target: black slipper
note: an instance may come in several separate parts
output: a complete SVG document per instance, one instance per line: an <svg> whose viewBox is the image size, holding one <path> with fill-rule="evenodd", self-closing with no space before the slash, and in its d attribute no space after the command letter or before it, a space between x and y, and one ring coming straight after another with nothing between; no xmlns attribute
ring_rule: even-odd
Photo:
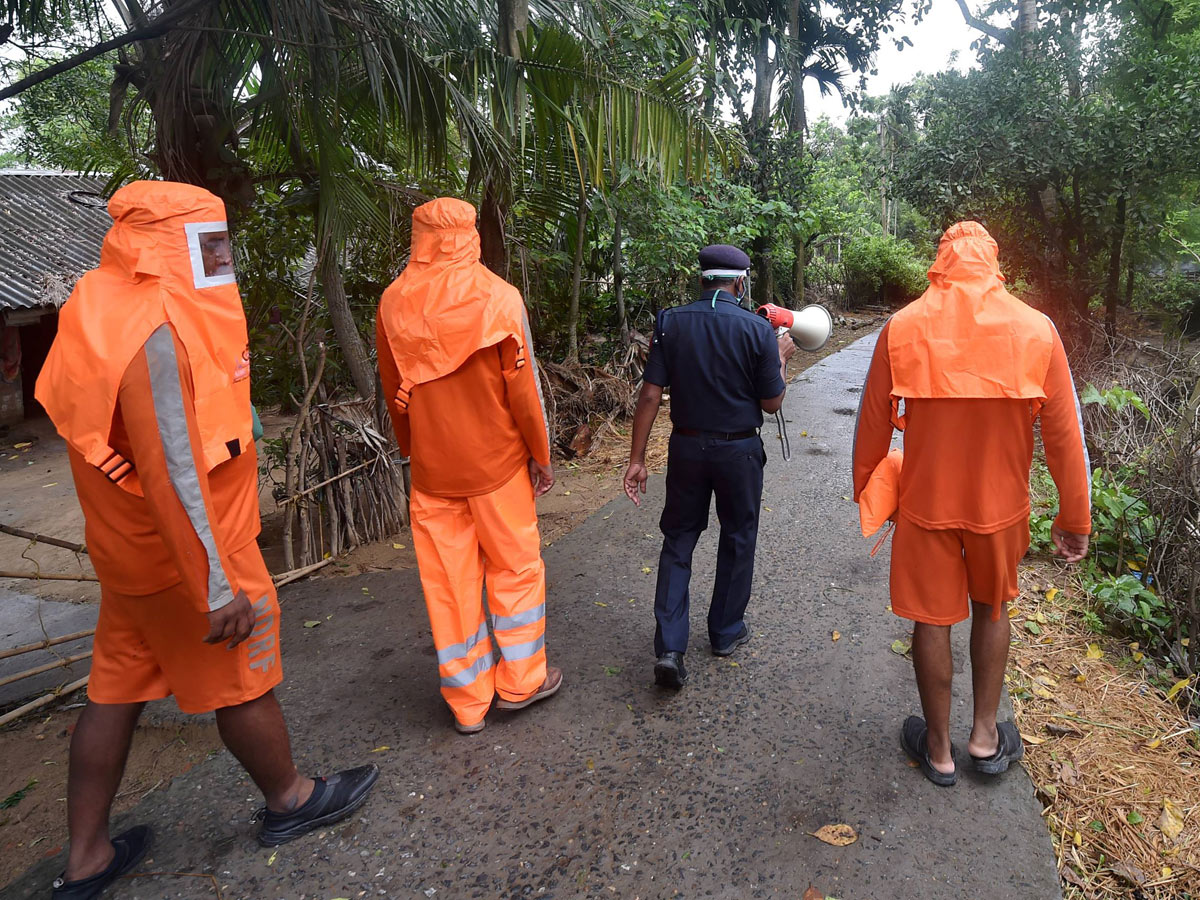
<svg viewBox="0 0 1200 900"><path fill-rule="evenodd" d="M152 846L153 834L149 826L138 825L113 838L114 857L106 869L88 878L69 882L65 881L65 872L53 882L53 900L92 900L99 897L110 884L127 873L139 863Z"/></svg>
<svg viewBox="0 0 1200 900"><path fill-rule="evenodd" d="M988 757L971 757L976 770L982 774L991 775L997 775L1006 771L1012 763L1022 759L1024 755L1023 741L1015 724L1011 722L1002 722L997 724L998 738L998 744L996 752Z"/></svg>
<svg viewBox="0 0 1200 900"><path fill-rule="evenodd" d="M902 730L902 745L908 756L918 763L923 774L936 785L946 787L955 785L957 780L957 769L950 773L943 773L934 767L928 754L927 743L928 728L924 719L918 716L909 716L904 722ZM952 757L956 756L953 746L951 747Z"/></svg>

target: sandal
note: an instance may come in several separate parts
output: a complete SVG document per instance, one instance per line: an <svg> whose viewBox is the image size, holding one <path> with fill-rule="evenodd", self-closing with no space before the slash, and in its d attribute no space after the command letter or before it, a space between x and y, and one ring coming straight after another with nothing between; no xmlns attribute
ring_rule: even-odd
<svg viewBox="0 0 1200 900"><path fill-rule="evenodd" d="M520 701L512 701L501 698L496 701L495 708L502 710L517 710L522 709L532 704L552 697L562 687L563 679L561 670L555 667L549 667L543 683L535 693Z"/></svg>
<svg viewBox="0 0 1200 900"><path fill-rule="evenodd" d="M957 767L954 772L944 773L934 767L929 757L927 745L928 728L924 719L918 716L908 716L903 725L901 743L908 756L918 763L923 774L937 786L948 787L955 785L957 780ZM957 761L956 752L952 745L951 749L952 757Z"/></svg>
<svg viewBox="0 0 1200 900"><path fill-rule="evenodd" d="M1023 741L1015 724L1011 722L1002 722L997 724L998 744L996 752L988 757L971 756L975 769L982 774L989 775L997 775L1006 771L1011 763L1021 760L1024 755Z"/></svg>

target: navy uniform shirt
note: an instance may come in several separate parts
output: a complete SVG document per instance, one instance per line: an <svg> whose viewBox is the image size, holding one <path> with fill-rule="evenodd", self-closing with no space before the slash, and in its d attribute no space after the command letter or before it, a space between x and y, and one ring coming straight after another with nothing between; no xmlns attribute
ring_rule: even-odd
<svg viewBox="0 0 1200 900"><path fill-rule="evenodd" d="M712 432L745 432L759 427L764 423L760 401L778 396L785 390L777 341L773 328L765 319L742 308L728 291L705 291L696 302L659 312L643 379L648 383L671 388L671 420L676 427Z"/></svg>

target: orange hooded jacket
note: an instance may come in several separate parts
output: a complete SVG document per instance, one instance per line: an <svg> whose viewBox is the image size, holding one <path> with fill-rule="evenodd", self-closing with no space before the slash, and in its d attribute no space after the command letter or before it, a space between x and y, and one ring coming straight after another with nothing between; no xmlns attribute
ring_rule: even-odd
<svg viewBox="0 0 1200 900"><path fill-rule="evenodd" d="M104 240L99 267L83 276L62 310L56 337L35 392L68 446L78 496L87 521L87 547L105 589L129 595L148 595L181 583L194 608L206 613L231 601L239 586L232 555L254 541L259 529L256 464L252 433L246 324L230 258L224 207L218 198L199 187L167 182L134 182L115 193L108 206L115 222Z"/></svg>
<svg viewBox="0 0 1200 900"><path fill-rule="evenodd" d="M413 487L425 493L445 497L477 496L500 488L532 457L544 465L549 463L549 440L525 308L519 292L485 267L479 260L480 247L473 206L455 198L440 198L418 207L413 216L411 260L403 272L384 292L377 315L377 342L380 373L399 445L411 458Z"/></svg>
<svg viewBox="0 0 1200 900"><path fill-rule="evenodd" d="M170 321L186 349L191 368L204 460L209 471L252 445L247 326L230 260L213 260L206 235L227 235L224 204L203 188L178 183L138 181L119 189L108 204L115 223L103 240L100 267L82 276L60 314L58 333L38 380L36 394L63 438L89 462L131 493L141 494L137 471L110 446L109 438L119 385L134 355L159 326Z"/></svg>
<svg viewBox="0 0 1200 900"><path fill-rule="evenodd" d="M1060 492L1059 526L1074 533L1090 533L1089 464L1072 377L1061 341L1050 319L1005 291L998 265L998 246L985 229L976 222L961 222L944 233L925 294L895 314L881 331L862 398L855 439L854 495L857 502L888 451L894 426L904 432L903 466L899 471L899 514L923 528L993 533L1021 521L1029 512L1028 475L1033 453L1033 421L1040 416L1048 464ZM877 478L872 490L892 491L896 488ZM899 401L904 400L905 414L899 416Z"/></svg>

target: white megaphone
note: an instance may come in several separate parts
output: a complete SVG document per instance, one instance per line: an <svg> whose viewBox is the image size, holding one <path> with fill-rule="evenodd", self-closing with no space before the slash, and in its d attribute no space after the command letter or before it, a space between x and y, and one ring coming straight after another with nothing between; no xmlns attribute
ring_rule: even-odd
<svg viewBox="0 0 1200 900"><path fill-rule="evenodd" d="M828 310L818 304L811 304L798 311L788 309L771 304L766 304L757 309L757 314L766 318L773 327L786 329L795 342L802 350L813 352L822 349L831 337L833 326L832 317Z"/></svg>

